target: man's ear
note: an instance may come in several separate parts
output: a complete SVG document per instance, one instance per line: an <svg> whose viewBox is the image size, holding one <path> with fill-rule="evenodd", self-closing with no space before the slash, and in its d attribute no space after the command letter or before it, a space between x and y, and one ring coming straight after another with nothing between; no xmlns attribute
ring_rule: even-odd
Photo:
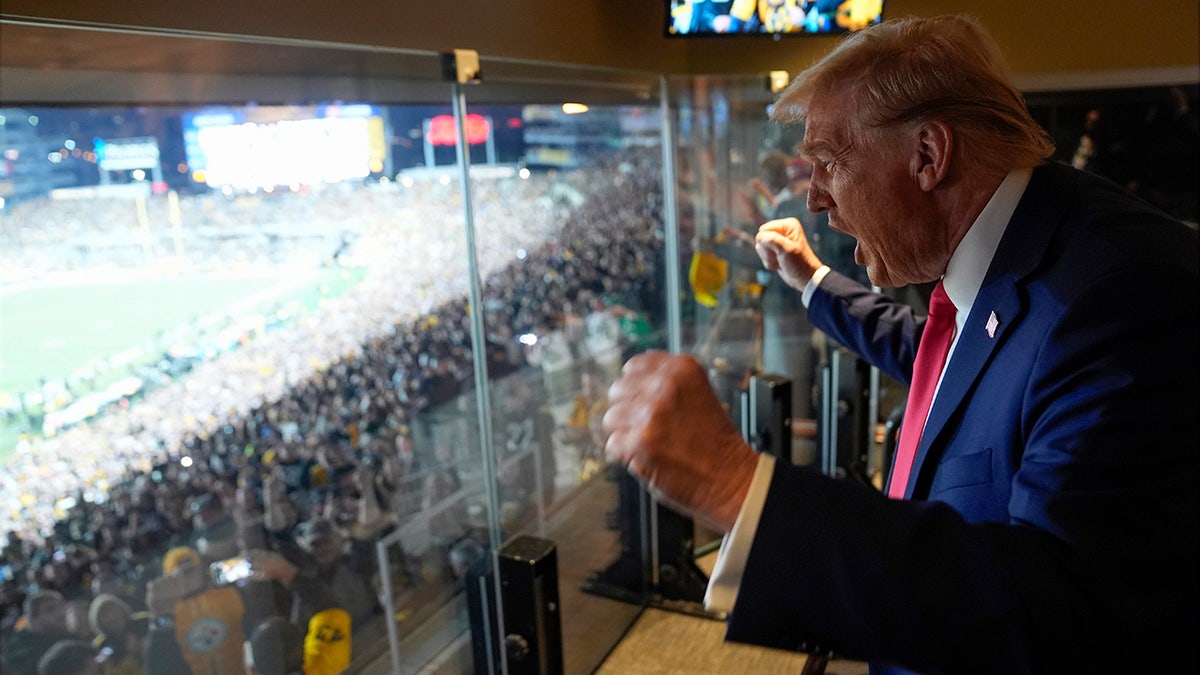
<svg viewBox="0 0 1200 675"><path fill-rule="evenodd" d="M954 146L953 132L946 124L939 121L932 121L923 124L918 128L916 138L916 152L913 160L915 177L921 189L928 192L938 186L948 173Z"/></svg>

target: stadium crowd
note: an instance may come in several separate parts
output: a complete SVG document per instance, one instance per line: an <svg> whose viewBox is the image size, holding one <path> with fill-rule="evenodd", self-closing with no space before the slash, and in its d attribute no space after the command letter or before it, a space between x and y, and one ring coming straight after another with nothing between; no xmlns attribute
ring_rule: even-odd
<svg viewBox="0 0 1200 675"><path fill-rule="evenodd" d="M459 186L430 179L409 187L364 185L312 195L280 195L259 200L253 212L279 202L275 222L326 223L342 235L325 243L319 264L355 265L370 270L360 285L311 314L198 365L190 374L53 437L29 441L0 471L4 577L0 590L3 673L73 673L77 663L103 661L103 672L244 672L247 659L262 673L287 672L286 655L339 665L368 652L384 635L381 593L390 587L397 618L416 616L454 586L453 550L467 542L487 543L480 498L465 483L479 457L467 435L434 434L427 414L441 406L458 407L474 386L466 246ZM550 502L563 473L553 449L556 423L547 412L544 379L528 376L550 357L524 336L561 339L568 358L585 362L596 331L618 324L622 349L639 349L662 312L662 208L658 151L629 148L579 171L472 182L479 275L483 283L487 368L497 394L493 407L503 524L514 532ZM252 216L216 216L215 197L181 200L183 230L208 224L247 232L263 222ZM380 571L374 543L418 520L431 536L433 555L408 556L403 543ZM229 586L211 578L209 564L243 555L252 558L252 578ZM238 263L267 266L290 257L276 240ZM39 253L25 263L71 269L82 263L73 252L55 264ZM228 249L217 247L204 264L219 265ZM38 228L18 222L23 238ZM467 428L471 415L459 414L458 427ZM35 242L42 254L55 247Z"/></svg>

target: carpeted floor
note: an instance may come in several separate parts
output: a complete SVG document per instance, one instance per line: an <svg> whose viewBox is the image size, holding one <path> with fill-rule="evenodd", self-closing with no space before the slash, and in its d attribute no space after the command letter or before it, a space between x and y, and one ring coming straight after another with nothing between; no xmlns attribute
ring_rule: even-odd
<svg viewBox="0 0 1200 675"><path fill-rule="evenodd" d="M596 675L732 675L737 674L800 675L807 658L799 654L724 642L723 638L725 623L718 621L647 607L632 628L596 671ZM825 670L826 675L866 675L867 664L845 661L831 661Z"/></svg>

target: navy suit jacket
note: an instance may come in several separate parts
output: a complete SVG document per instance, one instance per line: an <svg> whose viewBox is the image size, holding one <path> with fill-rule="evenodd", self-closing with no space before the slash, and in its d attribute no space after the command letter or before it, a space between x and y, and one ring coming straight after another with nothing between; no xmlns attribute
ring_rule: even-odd
<svg viewBox="0 0 1200 675"><path fill-rule="evenodd" d="M1195 640L1200 634L1197 557L1200 532L1198 250L1197 234L1104 180L1057 164L1036 168L990 266L950 361L918 449L904 501L896 501L851 481L831 480L810 469L777 463L728 628L727 639L786 649L827 651L872 662L872 672L989 673L1199 672ZM811 322L903 384L908 384L924 317L834 272L826 277L808 305ZM986 323L993 312L1000 323L990 332Z"/></svg>

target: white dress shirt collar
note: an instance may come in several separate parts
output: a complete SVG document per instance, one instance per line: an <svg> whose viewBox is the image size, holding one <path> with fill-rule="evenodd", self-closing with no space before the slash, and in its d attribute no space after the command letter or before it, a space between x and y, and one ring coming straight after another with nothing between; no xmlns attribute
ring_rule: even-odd
<svg viewBox="0 0 1200 675"><path fill-rule="evenodd" d="M1020 169L1009 172L967 232L952 255L942 282L947 294L957 310L955 343L963 327L996 251L1013 213L1032 176L1032 169Z"/></svg>

